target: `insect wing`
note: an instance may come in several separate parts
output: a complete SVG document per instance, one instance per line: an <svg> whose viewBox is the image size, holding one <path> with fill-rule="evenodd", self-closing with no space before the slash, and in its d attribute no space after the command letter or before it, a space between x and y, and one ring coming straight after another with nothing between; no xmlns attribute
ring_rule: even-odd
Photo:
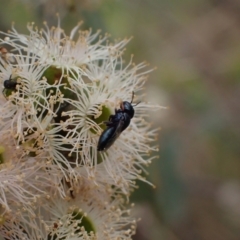
<svg viewBox="0 0 240 240"><path fill-rule="evenodd" d="M124 124L123 118L118 122L117 126L113 127L115 128L115 130L112 134L112 138L114 139L113 142L118 138L120 134L123 130Z"/></svg>
<svg viewBox="0 0 240 240"><path fill-rule="evenodd" d="M115 125L111 126L104 130L99 139L98 144L98 148L97 146L98 151L100 151L107 150L115 141L119 136L123 129L124 123L123 119L122 119Z"/></svg>

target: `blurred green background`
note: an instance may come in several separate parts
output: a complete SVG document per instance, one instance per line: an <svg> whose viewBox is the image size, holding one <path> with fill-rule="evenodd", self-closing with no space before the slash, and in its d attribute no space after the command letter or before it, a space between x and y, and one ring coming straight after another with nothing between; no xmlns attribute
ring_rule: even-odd
<svg viewBox="0 0 240 240"><path fill-rule="evenodd" d="M159 138L160 152L160 158L154 161L149 170L150 174L148 178L157 186L155 190L145 184L139 183L141 188L133 194L132 199L136 204L134 214L142 218L138 225L137 233L133 240L240 240L240 234L240 103L240 0L181 0L74 0L50 0L40 1L0 0L0 26L2 31L9 29L13 20L18 31L27 33L26 23L34 21L38 26L42 26L42 22L46 20L50 26L57 23L55 13L59 11L61 18L61 24L68 34L78 21L84 20L83 29L91 27L94 31L98 29L110 33L113 39L134 36L133 40L127 46L126 59L134 52L134 61L138 63L146 60L153 67L157 66L157 70L152 73L146 87L148 100L169 108L160 111L151 119L157 127L161 127Z"/></svg>

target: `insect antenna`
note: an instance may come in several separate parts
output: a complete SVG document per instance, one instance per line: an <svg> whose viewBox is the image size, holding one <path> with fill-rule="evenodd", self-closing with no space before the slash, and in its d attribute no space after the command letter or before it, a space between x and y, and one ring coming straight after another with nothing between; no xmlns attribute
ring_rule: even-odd
<svg viewBox="0 0 240 240"><path fill-rule="evenodd" d="M132 95L131 104L132 104L134 97L134 91L132 91Z"/></svg>
<svg viewBox="0 0 240 240"><path fill-rule="evenodd" d="M139 102L134 104L135 105L131 105L134 107L138 105L138 104L142 102L140 100Z"/></svg>
<svg viewBox="0 0 240 240"><path fill-rule="evenodd" d="M134 91L132 91L132 95L131 104L132 104L134 97L135 96ZM131 106L133 106L134 107L138 105L141 101L139 101L139 102Z"/></svg>

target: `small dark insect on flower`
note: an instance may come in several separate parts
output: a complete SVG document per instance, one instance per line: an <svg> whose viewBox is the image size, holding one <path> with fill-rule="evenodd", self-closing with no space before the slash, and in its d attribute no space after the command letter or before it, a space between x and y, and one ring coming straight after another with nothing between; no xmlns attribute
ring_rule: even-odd
<svg viewBox="0 0 240 240"><path fill-rule="evenodd" d="M133 117L135 112L132 104L134 96L134 92L132 92L132 98L131 102L125 101L123 101L120 105L120 109L115 109L115 115L110 115L108 121L104 123L107 127L102 133L99 139L97 149L99 151L103 151L108 149L115 141L120 135L129 125ZM136 104L135 105L135 106L139 104L140 102Z"/></svg>
<svg viewBox="0 0 240 240"><path fill-rule="evenodd" d="M3 84L4 88L2 92L6 98L7 92L7 90L16 90L16 88L17 84L18 84L16 79L12 79L12 77L11 79L12 75L10 75L9 79L4 81Z"/></svg>
<svg viewBox="0 0 240 240"><path fill-rule="evenodd" d="M4 81L4 83L3 84L5 89L8 89L15 90L17 85L18 84L16 80L11 79L11 76L13 75L10 75L9 79Z"/></svg>

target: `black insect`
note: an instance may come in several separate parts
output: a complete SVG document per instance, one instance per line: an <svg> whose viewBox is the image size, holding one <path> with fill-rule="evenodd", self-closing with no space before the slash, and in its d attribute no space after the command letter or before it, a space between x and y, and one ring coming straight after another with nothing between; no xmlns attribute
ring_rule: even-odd
<svg viewBox="0 0 240 240"><path fill-rule="evenodd" d="M17 80L11 78L12 75L10 75L9 79L4 81L3 84L4 88L3 91L2 91L6 98L7 92L7 90L16 90L16 87L18 83L17 84Z"/></svg>
<svg viewBox="0 0 240 240"><path fill-rule="evenodd" d="M110 115L109 120L105 123L107 127L102 133L99 139L97 149L99 151L103 151L108 149L115 141L119 136L129 125L134 115L134 109L132 104L134 96L134 91L132 94L132 98L131 102L125 101L123 101L120 105L120 109L115 109L115 115ZM139 104L138 102L135 106Z"/></svg>
<svg viewBox="0 0 240 240"><path fill-rule="evenodd" d="M11 76L13 75L10 75L9 79L4 81L4 83L3 84L5 89L8 89L15 90L17 85L18 84L16 80L11 79Z"/></svg>

